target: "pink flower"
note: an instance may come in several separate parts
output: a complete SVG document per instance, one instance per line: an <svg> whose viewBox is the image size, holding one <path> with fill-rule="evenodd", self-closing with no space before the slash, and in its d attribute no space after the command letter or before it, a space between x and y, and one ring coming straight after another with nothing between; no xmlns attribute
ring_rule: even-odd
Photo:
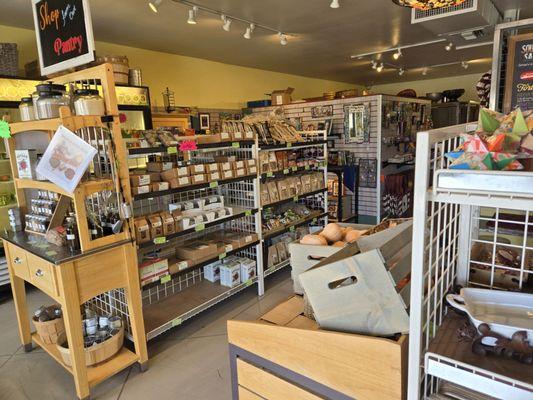
<svg viewBox="0 0 533 400"><path fill-rule="evenodd" d="M195 141L191 140L187 141L184 141L180 143L179 150L182 151L190 151L197 150L197 146Z"/></svg>

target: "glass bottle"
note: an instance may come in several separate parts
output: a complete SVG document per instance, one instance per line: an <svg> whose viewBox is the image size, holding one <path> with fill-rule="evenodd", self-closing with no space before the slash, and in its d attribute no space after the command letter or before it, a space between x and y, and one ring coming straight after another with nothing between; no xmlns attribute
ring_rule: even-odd
<svg viewBox="0 0 533 400"><path fill-rule="evenodd" d="M76 218L74 213L69 213L69 215L66 219L66 238L67 246L70 252L73 253L78 249L77 233L77 229Z"/></svg>

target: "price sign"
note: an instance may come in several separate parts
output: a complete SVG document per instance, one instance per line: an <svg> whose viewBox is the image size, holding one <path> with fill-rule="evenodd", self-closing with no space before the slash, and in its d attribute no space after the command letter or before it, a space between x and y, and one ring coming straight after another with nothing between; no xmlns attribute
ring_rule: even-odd
<svg viewBox="0 0 533 400"><path fill-rule="evenodd" d="M47 75L85 64L94 61L94 41L89 4L88 0L32 0L33 13L41 75Z"/></svg>
<svg viewBox="0 0 533 400"><path fill-rule="evenodd" d="M252 279L250 279L245 282L245 286L247 287L251 285L252 285L253 282Z"/></svg>
<svg viewBox="0 0 533 400"><path fill-rule="evenodd" d="M251 216L252 215L252 211L250 210L246 210L245 212L245 216Z"/></svg>
<svg viewBox="0 0 533 400"><path fill-rule="evenodd" d="M205 230L205 224L199 224L195 226L195 231L198 232Z"/></svg>
<svg viewBox="0 0 533 400"><path fill-rule="evenodd" d="M238 142L233 142L232 145L233 148L240 148L240 143Z"/></svg>
<svg viewBox="0 0 533 400"><path fill-rule="evenodd" d="M167 153L170 154L177 154L177 148L176 146L172 146L167 148Z"/></svg>
<svg viewBox="0 0 533 400"><path fill-rule="evenodd" d="M289 169L284 169L283 172L284 174L288 174L289 173Z"/></svg>
<svg viewBox="0 0 533 400"><path fill-rule="evenodd" d="M286 147L289 148L293 147L292 146L292 143L286 143Z"/></svg>
<svg viewBox="0 0 533 400"><path fill-rule="evenodd" d="M294 200L295 202L299 200L299 197L298 196L294 196L293 198L293 202Z"/></svg>
<svg viewBox="0 0 533 400"><path fill-rule="evenodd" d="M161 277L160 282L162 284L169 282L171 280L171 276L170 275L166 275Z"/></svg>
<svg viewBox="0 0 533 400"><path fill-rule="evenodd" d="M182 320L181 318L177 318L173 320L172 321L171 323L172 327L178 326L182 324Z"/></svg>
<svg viewBox="0 0 533 400"><path fill-rule="evenodd" d="M274 176L272 172L267 172L266 176L269 177L273 177Z"/></svg>
<svg viewBox="0 0 533 400"><path fill-rule="evenodd" d="M166 243L166 237L158 237L153 240L154 244L162 244Z"/></svg>
<svg viewBox="0 0 533 400"><path fill-rule="evenodd" d="M218 181L213 181L212 183L211 181L209 186L210 188L214 188L218 187Z"/></svg>
<svg viewBox="0 0 533 400"><path fill-rule="evenodd" d="M293 172L296 172L297 171L297 167L295 166L293 166L292 169Z"/></svg>
<svg viewBox="0 0 533 400"><path fill-rule="evenodd" d="M308 166L307 164L305 167L305 170L309 170L310 168L309 164Z"/></svg>

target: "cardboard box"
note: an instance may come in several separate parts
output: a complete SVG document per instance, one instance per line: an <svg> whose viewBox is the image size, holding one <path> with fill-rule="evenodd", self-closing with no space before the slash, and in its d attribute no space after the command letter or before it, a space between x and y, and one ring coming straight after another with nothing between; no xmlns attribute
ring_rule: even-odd
<svg viewBox="0 0 533 400"><path fill-rule="evenodd" d="M266 186L267 186L268 190L270 203L274 203L280 201L280 197L279 195L277 183L274 181L270 181L272 182L268 182Z"/></svg>
<svg viewBox="0 0 533 400"><path fill-rule="evenodd" d="M291 96L294 90L294 88L288 87L288 88L280 90L274 90L271 94L271 105L275 106L278 105L290 104L292 100Z"/></svg>
<svg viewBox="0 0 533 400"><path fill-rule="evenodd" d="M236 131L231 133L231 140L236 141L244 140L244 133L240 131Z"/></svg>
<svg viewBox="0 0 533 400"><path fill-rule="evenodd" d="M139 274L141 286L143 286L149 283L157 281L163 276L169 274L168 263L168 259L153 259L139 265Z"/></svg>
<svg viewBox="0 0 533 400"><path fill-rule="evenodd" d="M197 143L198 144L200 144L217 143L221 141L220 136L220 134L204 134L200 135L196 135L195 139Z"/></svg>
<svg viewBox="0 0 533 400"><path fill-rule="evenodd" d="M150 185L152 191L160 191L167 190L171 187L170 186L169 182L155 182Z"/></svg>
<svg viewBox="0 0 533 400"><path fill-rule="evenodd" d="M152 172L160 172L169 170L173 168L173 163L171 162L167 162L157 161L155 162L147 162L146 165L147 171Z"/></svg>
<svg viewBox="0 0 533 400"><path fill-rule="evenodd" d="M171 274L175 274L188 268L192 266L192 261L190 260L185 260L177 259L170 263L169 264L169 273Z"/></svg>
<svg viewBox="0 0 533 400"><path fill-rule="evenodd" d="M205 164L205 167L206 173L212 173L219 172L219 164L217 163L208 163L210 164Z"/></svg>
<svg viewBox="0 0 533 400"><path fill-rule="evenodd" d="M240 258L240 262L241 270L240 268L241 281L244 282L248 281L257 277L257 270L256 263L255 261L247 258Z"/></svg>
<svg viewBox="0 0 533 400"><path fill-rule="evenodd" d="M280 263L276 245L272 245L268 247L267 265L267 269L270 268L274 267L276 265Z"/></svg>
<svg viewBox="0 0 533 400"><path fill-rule="evenodd" d="M173 168L168 170L160 172L160 176L163 181L165 181L169 182L179 177L178 173L177 168Z"/></svg>
<svg viewBox="0 0 533 400"><path fill-rule="evenodd" d="M215 244L206 242L194 241L196 242L184 243L183 245L176 248L176 255L183 259L188 259L192 260L197 263L204 260L208 259L217 255L217 247Z"/></svg>
<svg viewBox="0 0 533 400"><path fill-rule="evenodd" d="M220 172L216 171L218 172L211 172L207 173L207 178L208 182L215 182L223 178L222 177L220 173Z"/></svg>
<svg viewBox="0 0 533 400"><path fill-rule="evenodd" d="M257 173L257 167L255 166L250 166L252 167L247 167L246 170L246 174L249 175L256 175Z"/></svg>
<svg viewBox="0 0 533 400"><path fill-rule="evenodd" d="M235 177L243 177L247 175L246 172L247 171L243 168L244 169L236 169L235 172Z"/></svg>
<svg viewBox="0 0 533 400"><path fill-rule="evenodd" d="M258 240L258 235L255 233L244 233L242 237L242 246L248 245L249 244L253 242Z"/></svg>
<svg viewBox="0 0 533 400"><path fill-rule="evenodd" d="M240 263L236 262L230 262L220 265L220 285L228 287L235 287L241 283L240 268L241 268Z"/></svg>
<svg viewBox="0 0 533 400"><path fill-rule="evenodd" d="M151 182L151 178L150 174L133 174L131 175L130 176L130 183L132 187L135 187L149 185Z"/></svg>
<svg viewBox="0 0 533 400"><path fill-rule="evenodd" d="M150 185L145 185L147 186L136 186L138 187L133 186L131 187L131 191L133 195L145 194L150 192L151 188Z"/></svg>
<svg viewBox="0 0 533 400"><path fill-rule="evenodd" d="M152 239L159 237L163 235L163 226L160 215L153 214L155 215L151 215L147 218L150 225L150 235Z"/></svg>
<svg viewBox="0 0 533 400"><path fill-rule="evenodd" d="M245 169L246 167L246 161L244 160L238 160L234 162L234 169Z"/></svg>
<svg viewBox="0 0 533 400"><path fill-rule="evenodd" d="M148 221L143 217L139 217L134 220L135 232L136 239L137 243L143 243L148 242L151 240L150 231L150 227Z"/></svg>
<svg viewBox="0 0 533 400"><path fill-rule="evenodd" d="M218 195L214 196L212 196L204 198L203 209L206 210L213 210L221 208L225 207L224 206L224 196Z"/></svg>
<svg viewBox="0 0 533 400"><path fill-rule="evenodd" d="M233 162L237 160L236 156L216 155L218 156L214 156L214 158L215 162L220 163L229 162Z"/></svg>
<svg viewBox="0 0 533 400"><path fill-rule="evenodd" d="M161 178L160 173L156 172L151 172L147 173L150 175L150 182L152 183L156 182L160 182L161 180Z"/></svg>
<svg viewBox="0 0 533 400"><path fill-rule="evenodd" d="M173 179L169 181L170 188L178 188L188 186L191 184L191 178L188 176L183 176L185 177L180 177L176 179Z"/></svg>
<svg viewBox="0 0 533 400"><path fill-rule="evenodd" d="M228 170L232 170L234 169L233 164L233 162L227 161L225 162L223 162L219 163L219 170L222 174L223 173Z"/></svg>
<svg viewBox="0 0 533 400"><path fill-rule="evenodd" d="M246 161L245 159L246 165L247 168L253 167L257 167L257 163L255 159L247 159Z"/></svg>
<svg viewBox="0 0 533 400"><path fill-rule="evenodd" d="M165 236L170 235L176 232L175 223L174 218L170 212L166 211L165 212L161 212L160 215L162 221L163 227L163 233Z"/></svg>
<svg viewBox="0 0 533 400"><path fill-rule="evenodd" d="M219 262L215 262L204 267L203 271L204 275L204 278L209 281L214 283L220 280L220 271L221 263Z"/></svg>
<svg viewBox="0 0 533 400"><path fill-rule="evenodd" d="M207 176L204 174L198 174L196 175L192 175L191 178L191 184L193 185L202 184L207 182Z"/></svg>
<svg viewBox="0 0 533 400"><path fill-rule="evenodd" d="M188 166L189 175L193 175L204 174L206 173L206 169L204 164L194 164Z"/></svg>
<svg viewBox="0 0 533 400"><path fill-rule="evenodd" d="M220 137L220 141L223 142L231 141L231 136L229 132L221 132L219 133Z"/></svg>
<svg viewBox="0 0 533 400"><path fill-rule="evenodd" d="M235 178L235 171L232 169L227 169L229 170L224 170L222 173L222 180L229 179Z"/></svg>
<svg viewBox="0 0 533 400"><path fill-rule="evenodd" d="M185 166L181 166L176 168L178 176L179 177L184 177L189 175L189 171L188 167Z"/></svg>

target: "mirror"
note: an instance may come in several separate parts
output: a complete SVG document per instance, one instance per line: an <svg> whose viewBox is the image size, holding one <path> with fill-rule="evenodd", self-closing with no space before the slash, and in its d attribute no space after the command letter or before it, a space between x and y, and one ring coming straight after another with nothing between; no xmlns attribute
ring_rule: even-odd
<svg viewBox="0 0 533 400"><path fill-rule="evenodd" d="M369 117L370 119L369 106L366 104L362 104L358 105L348 105L344 107L344 127L345 143L360 143L369 142L370 132Z"/></svg>

